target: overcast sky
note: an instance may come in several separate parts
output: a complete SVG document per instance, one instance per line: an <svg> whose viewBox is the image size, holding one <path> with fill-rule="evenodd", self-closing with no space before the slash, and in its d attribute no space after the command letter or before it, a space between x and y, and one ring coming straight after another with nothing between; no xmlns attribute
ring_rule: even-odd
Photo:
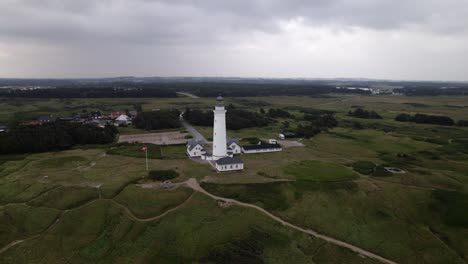
<svg viewBox="0 0 468 264"><path fill-rule="evenodd" d="M310 78L357 77L422 80L468 80L468 0L175 0L0 0L0 77L31 77L38 78L138 76L221 76L256 77L305 77Z"/></svg>

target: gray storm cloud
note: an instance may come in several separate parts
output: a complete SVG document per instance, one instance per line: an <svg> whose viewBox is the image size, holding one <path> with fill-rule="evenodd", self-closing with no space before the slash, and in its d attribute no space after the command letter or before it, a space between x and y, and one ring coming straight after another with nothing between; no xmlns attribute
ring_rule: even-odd
<svg viewBox="0 0 468 264"><path fill-rule="evenodd" d="M401 1L367 0L318 0L314 1L298 0L241 0L229 1L207 0L192 1L186 0L41 0L3 0L0 4L0 77L63 77L137 75L173 75L295 77L362 77L428 79L449 79L466 80L468 35L468 2L461 0L425 0Z"/></svg>

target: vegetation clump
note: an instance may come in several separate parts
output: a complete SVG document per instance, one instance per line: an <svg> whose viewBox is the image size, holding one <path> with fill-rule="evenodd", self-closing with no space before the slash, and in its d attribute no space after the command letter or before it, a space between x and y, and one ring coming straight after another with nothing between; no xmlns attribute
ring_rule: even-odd
<svg viewBox="0 0 468 264"><path fill-rule="evenodd" d="M268 117L275 118L291 118L292 116L289 112L278 108L270 108L266 114Z"/></svg>
<svg viewBox="0 0 468 264"><path fill-rule="evenodd" d="M376 166L373 162L367 161L358 161L354 163L353 162L352 168L357 172L366 175L370 175L374 173Z"/></svg>
<svg viewBox="0 0 468 264"><path fill-rule="evenodd" d="M166 111L143 112L138 114L138 115L133 121L136 128L148 130L168 129L177 128L182 127L179 119L180 112L177 110L164 110Z"/></svg>
<svg viewBox="0 0 468 264"><path fill-rule="evenodd" d="M18 126L5 133L0 133L0 154L27 153L32 153L52 151L63 150L68 149L76 145L101 144L108 144L113 142L118 132L117 128L109 125L104 128L94 127L96 126L74 123L68 123L57 122L40 125Z"/></svg>
<svg viewBox="0 0 468 264"><path fill-rule="evenodd" d="M417 114L413 116L409 114L405 114L403 113L396 116L394 120L401 122L412 122L422 124L433 124L447 126L451 126L455 125L455 124L454 120L449 117L445 116L433 115Z"/></svg>
<svg viewBox="0 0 468 264"><path fill-rule="evenodd" d="M301 124L297 127L296 134L303 137L308 138L314 137L316 135L330 128L332 128L338 125L338 122L332 114L323 114L319 115L315 114L305 114L303 119L310 121L310 123L306 125Z"/></svg>
<svg viewBox="0 0 468 264"><path fill-rule="evenodd" d="M368 111L361 108L358 108L353 111L349 111L348 114L350 116L366 119L382 119L382 118L377 112L373 111Z"/></svg>
<svg viewBox="0 0 468 264"><path fill-rule="evenodd" d="M154 181L164 181L176 178L179 176L179 173L174 170L150 170L148 174L148 178Z"/></svg>

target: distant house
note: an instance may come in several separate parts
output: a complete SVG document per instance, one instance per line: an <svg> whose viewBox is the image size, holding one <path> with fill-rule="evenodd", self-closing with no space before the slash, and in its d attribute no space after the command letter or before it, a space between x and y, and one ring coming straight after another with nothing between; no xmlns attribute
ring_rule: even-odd
<svg viewBox="0 0 468 264"><path fill-rule="evenodd" d="M8 132L8 127L3 125L0 125L0 133Z"/></svg>
<svg viewBox="0 0 468 264"><path fill-rule="evenodd" d="M112 119L117 118L123 115L127 116L127 112L125 111L112 111L110 115L110 116Z"/></svg>
<svg viewBox="0 0 468 264"><path fill-rule="evenodd" d="M242 153L247 154L261 153L276 152L282 151L282 148L280 144L257 144L259 145L254 145L242 146Z"/></svg>
<svg viewBox="0 0 468 264"><path fill-rule="evenodd" d="M187 144L187 155L190 157L200 157L204 154L206 153L204 146L207 143L201 140L191 139Z"/></svg>
<svg viewBox="0 0 468 264"><path fill-rule="evenodd" d="M40 117L39 117L37 121L41 124L50 123L56 122L57 121L57 117L47 116L42 116Z"/></svg>
<svg viewBox="0 0 468 264"><path fill-rule="evenodd" d="M230 149L232 152L232 154L240 154L242 150L241 151L241 146L239 144L239 139L235 139L227 138L227 143L228 153Z"/></svg>
<svg viewBox="0 0 468 264"><path fill-rule="evenodd" d="M215 161L215 166L218 172L232 171L242 170L244 169L244 165L243 161L238 158L234 157L225 157Z"/></svg>
<svg viewBox="0 0 468 264"><path fill-rule="evenodd" d="M93 119L101 119L102 117L102 112L100 111L93 111L88 113L88 118Z"/></svg>
<svg viewBox="0 0 468 264"><path fill-rule="evenodd" d="M119 125L127 125L131 124L132 119L129 116L125 115L122 115L118 116L115 120L115 122Z"/></svg>

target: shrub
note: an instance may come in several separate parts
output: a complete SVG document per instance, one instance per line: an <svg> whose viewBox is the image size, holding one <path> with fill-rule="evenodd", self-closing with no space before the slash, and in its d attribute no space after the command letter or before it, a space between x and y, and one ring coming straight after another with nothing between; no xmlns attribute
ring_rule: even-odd
<svg viewBox="0 0 468 264"><path fill-rule="evenodd" d="M353 111L349 111L348 115L351 116L359 118L370 119L382 119L382 118L379 114L374 111L368 111L361 108L358 108Z"/></svg>
<svg viewBox="0 0 468 264"><path fill-rule="evenodd" d="M373 162L365 161L357 161L352 165L353 169L359 173L366 175L370 175L370 174L374 173L376 166Z"/></svg>
<svg viewBox="0 0 468 264"><path fill-rule="evenodd" d="M173 179L179 176L179 173L173 170L150 170L148 174L148 178L154 181L164 181L168 180Z"/></svg>

